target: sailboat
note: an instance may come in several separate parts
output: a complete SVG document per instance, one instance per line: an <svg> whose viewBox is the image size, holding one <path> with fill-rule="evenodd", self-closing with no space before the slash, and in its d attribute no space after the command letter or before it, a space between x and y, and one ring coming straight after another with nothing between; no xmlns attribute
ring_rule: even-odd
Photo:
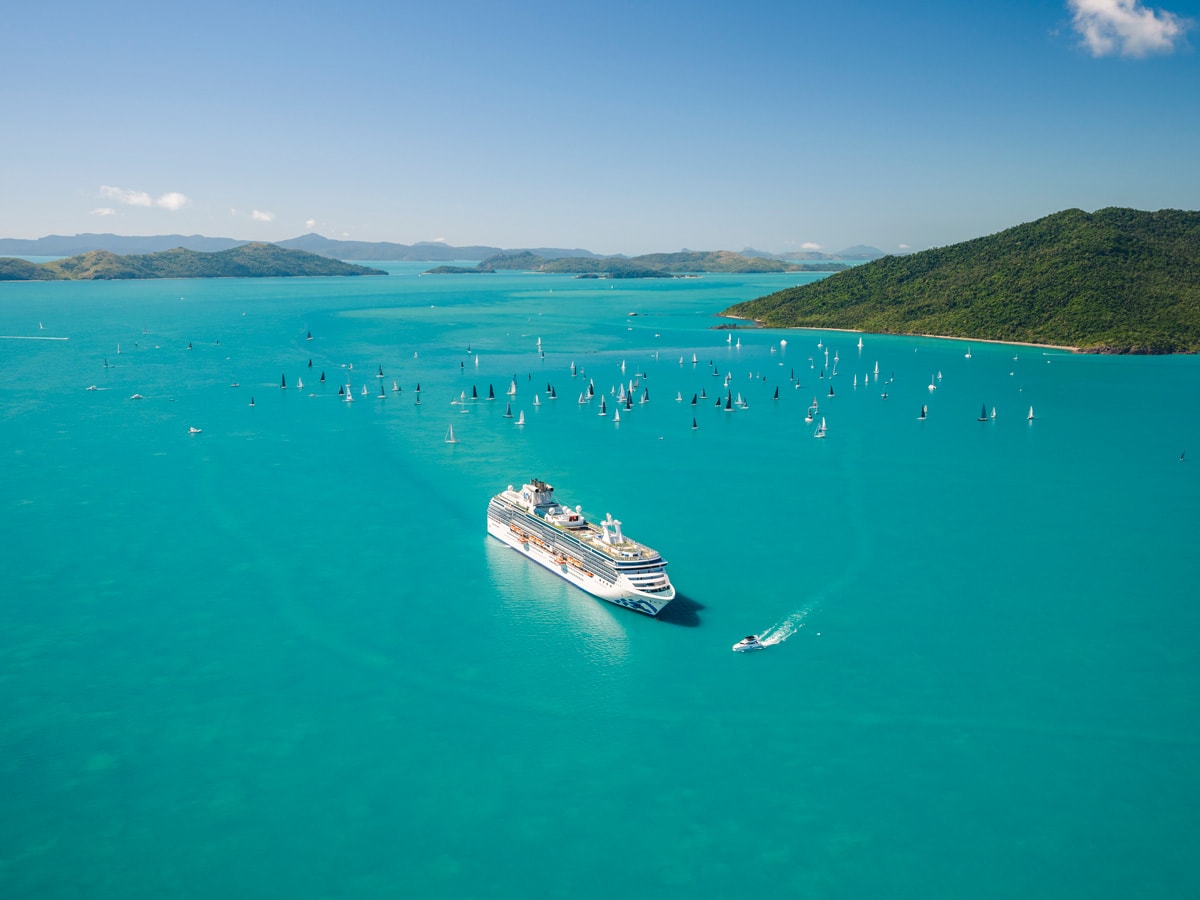
<svg viewBox="0 0 1200 900"><path fill-rule="evenodd" d="M607 411L605 398L602 397L602 401L599 410L598 415L603 416L607 415Z"/></svg>
<svg viewBox="0 0 1200 900"><path fill-rule="evenodd" d="M445 442L453 444L453 443L457 443L452 424L449 427L445 437Z"/></svg>
<svg viewBox="0 0 1200 900"><path fill-rule="evenodd" d="M256 406L254 397L252 396L248 405L252 407Z"/></svg>
<svg viewBox="0 0 1200 900"><path fill-rule="evenodd" d="M384 387L382 383L380 383L380 390L378 395L379 399L386 399L386 393Z"/></svg>
<svg viewBox="0 0 1200 900"><path fill-rule="evenodd" d="M306 340L310 341L314 339L313 338L311 331L308 331L306 336Z"/></svg>
<svg viewBox="0 0 1200 900"><path fill-rule="evenodd" d="M326 377L324 372L322 371L319 379L319 383L324 384L326 381Z"/></svg>
<svg viewBox="0 0 1200 900"><path fill-rule="evenodd" d="M981 412L979 418L976 420L980 422L985 422L989 421L989 419L986 404L981 407Z"/></svg>
<svg viewBox="0 0 1200 900"><path fill-rule="evenodd" d="M476 387L473 384L472 391L471 400L474 401L478 400L478 395Z"/></svg>
<svg viewBox="0 0 1200 900"><path fill-rule="evenodd" d="M519 426L523 426L525 424L525 420L523 411L521 411L515 425Z"/></svg>
<svg viewBox="0 0 1200 900"><path fill-rule="evenodd" d="M833 398L834 394L834 390L832 384L831 384L829 388L828 396Z"/></svg>
<svg viewBox="0 0 1200 900"><path fill-rule="evenodd" d="M384 378L384 374L383 371L382 366L380 363L378 370L377 377L380 378Z"/></svg>
<svg viewBox="0 0 1200 900"><path fill-rule="evenodd" d="M285 376L281 376L281 386L280 384L281 389L286 389L287 385L286 384L286 378Z"/></svg>
<svg viewBox="0 0 1200 900"><path fill-rule="evenodd" d="M698 425L697 421L695 417L693 417L693 419L692 430L696 430L698 429Z"/></svg>
<svg viewBox="0 0 1200 900"><path fill-rule="evenodd" d="M773 399L777 401L779 398L779 390L778 385L775 389Z"/></svg>
<svg viewBox="0 0 1200 900"><path fill-rule="evenodd" d="M345 402L350 403L354 402L353 392L350 384L347 384L345 392L344 397Z"/></svg>
<svg viewBox="0 0 1200 900"><path fill-rule="evenodd" d="M991 413L991 419L995 419L997 414L995 409L997 408L993 407Z"/></svg>
<svg viewBox="0 0 1200 900"><path fill-rule="evenodd" d="M393 389L392 387L393 392L401 392L401 388L399 387L398 383L395 379L393 382Z"/></svg>
<svg viewBox="0 0 1200 900"><path fill-rule="evenodd" d="M535 393L533 399L533 406L541 406L540 396L539 394Z"/></svg>
<svg viewBox="0 0 1200 900"><path fill-rule="evenodd" d="M863 340L861 336L860 337L857 343L857 348L861 351L862 348L863 350Z"/></svg>
<svg viewBox="0 0 1200 900"><path fill-rule="evenodd" d="M361 392L362 396L368 396L369 393L366 385L364 384Z"/></svg>
<svg viewBox="0 0 1200 900"><path fill-rule="evenodd" d="M824 417L822 417L820 424L814 433L815 438L821 439L826 437L826 421Z"/></svg>
<svg viewBox="0 0 1200 900"><path fill-rule="evenodd" d="M1027 421L1034 421L1034 412L1032 406L1030 406L1027 417Z"/></svg>
<svg viewBox="0 0 1200 900"><path fill-rule="evenodd" d="M964 354L965 358L969 359L973 357L971 353L970 348L968 345L966 353Z"/></svg>
<svg viewBox="0 0 1200 900"><path fill-rule="evenodd" d="M313 369L313 362L311 358L310 357L307 364L307 368L311 369L312 367Z"/></svg>
<svg viewBox="0 0 1200 900"><path fill-rule="evenodd" d="M927 405L922 405L922 406L918 420L923 421L927 420Z"/></svg>

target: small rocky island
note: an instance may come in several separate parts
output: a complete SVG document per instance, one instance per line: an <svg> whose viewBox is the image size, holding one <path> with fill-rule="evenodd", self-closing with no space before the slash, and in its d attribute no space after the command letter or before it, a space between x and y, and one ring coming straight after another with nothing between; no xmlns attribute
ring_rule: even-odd
<svg viewBox="0 0 1200 900"><path fill-rule="evenodd" d="M423 274L474 274L501 271L528 271L546 274L566 274L581 278L625 279L630 278L665 278L686 277L702 273L728 273L751 274L810 271L839 271L849 266L842 262L797 263L783 260L749 256L729 251L688 251L653 254L631 257L563 257L548 259L528 251L492 255L473 268L448 265L436 267Z"/></svg>

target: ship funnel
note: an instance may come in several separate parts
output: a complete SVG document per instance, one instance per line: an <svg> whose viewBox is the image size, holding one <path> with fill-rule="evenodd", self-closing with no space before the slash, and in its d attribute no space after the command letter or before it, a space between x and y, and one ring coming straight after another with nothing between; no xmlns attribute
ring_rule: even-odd
<svg viewBox="0 0 1200 900"><path fill-rule="evenodd" d="M621 522L613 518L612 523L615 532L614 539L616 543L621 543L623 540L621 529Z"/></svg>

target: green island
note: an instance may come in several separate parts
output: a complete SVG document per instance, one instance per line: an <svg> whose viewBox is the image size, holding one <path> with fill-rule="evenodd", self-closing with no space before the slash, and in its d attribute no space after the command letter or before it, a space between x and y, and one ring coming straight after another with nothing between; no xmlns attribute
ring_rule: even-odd
<svg viewBox="0 0 1200 900"><path fill-rule="evenodd" d="M704 273L733 273L752 274L809 271L838 271L849 267L841 262L796 263L783 260L747 256L729 251L690 251L650 254L633 257L564 257L547 259L529 251L524 252L496 254L482 261L474 268L443 266L430 270L427 274L463 274L509 270L556 274L568 274L583 278L672 278Z"/></svg>
<svg viewBox="0 0 1200 900"><path fill-rule="evenodd" d="M267 243L249 243L230 249L214 252L200 252L182 248L141 255L120 255L107 251L96 251L40 264L16 258L0 258L0 281L26 280L107 280L173 278L268 277L386 275L384 271L343 262L300 250L286 249Z"/></svg>
<svg viewBox="0 0 1200 900"><path fill-rule="evenodd" d="M767 327L805 327L938 336L1062 346L1085 352L1157 354L1200 351L1200 212L1109 208L1090 213L1073 208L985 237L909 255L884 257L823 279L731 306L722 315L752 319Z"/></svg>

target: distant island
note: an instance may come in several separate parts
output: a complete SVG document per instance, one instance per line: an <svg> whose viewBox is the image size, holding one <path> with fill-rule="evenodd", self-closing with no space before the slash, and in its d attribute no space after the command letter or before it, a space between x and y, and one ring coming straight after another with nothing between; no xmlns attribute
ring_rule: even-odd
<svg viewBox="0 0 1200 900"><path fill-rule="evenodd" d="M660 253L629 257L563 257L548 259L528 251L513 253L503 253L490 256L473 268L454 266L438 266L425 274L473 274L503 270L527 271L554 274L567 274L582 278L670 278L703 273L731 273L752 274L809 271L838 271L849 267L845 262L798 263L760 257L751 257L728 251Z"/></svg>
<svg viewBox="0 0 1200 900"><path fill-rule="evenodd" d="M804 327L943 336L1064 346L1087 352L1153 354L1200 351L1200 212L1172 210L1150 212L1110 207L1090 213L1073 208L988 236L941 248L865 263L811 284L795 287L729 307L723 315L751 319L770 327Z"/></svg>
<svg viewBox="0 0 1200 900"><path fill-rule="evenodd" d="M40 264L14 258L0 258L0 281L67 280L108 280L174 278L342 276L355 275L387 275L383 271L327 258L303 251L282 248L269 243L248 243L230 249L213 252L202 252L180 248L143 255L120 255L107 251L91 251L84 254Z"/></svg>
<svg viewBox="0 0 1200 900"><path fill-rule="evenodd" d="M122 255L154 253L179 248L208 252L231 249L252 242L232 238L174 234L142 236L127 236L108 233L85 233L70 236L50 235L35 239L0 238L0 256L74 256L97 250L105 250ZM376 242L337 240L312 233L272 243L285 249L302 250L332 259L367 261L446 261L477 260L508 251L492 246L454 246L440 241L420 242L410 245L391 242ZM564 256L597 256L592 252L580 249L529 248L546 259Z"/></svg>
<svg viewBox="0 0 1200 900"><path fill-rule="evenodd" d="M313 233L271 243L283 248L301 250L330 258L349 261L435 261L450 264L466 260L481 260L496 256L512 256L527 253L545 260L566 258L627 259L621 254L605 256L588 250L544 247L509 249L480 245L455 246L442 241L424 241L409 245L402 243L337 240ZM49 235L35 239L0 238L0 256L77 256L96 250L105 250L122 255L147 254L182 248L204 252L215 252L234 248L251 242L232 238L174 234L141 236L127 236L110 233L83 233L69 236ZM883 252L873 247L858 245L831 254L809 249L776 254L747 247L737 254L743 257L795 261L838 261L859 262L884 256Z"/></svg>

